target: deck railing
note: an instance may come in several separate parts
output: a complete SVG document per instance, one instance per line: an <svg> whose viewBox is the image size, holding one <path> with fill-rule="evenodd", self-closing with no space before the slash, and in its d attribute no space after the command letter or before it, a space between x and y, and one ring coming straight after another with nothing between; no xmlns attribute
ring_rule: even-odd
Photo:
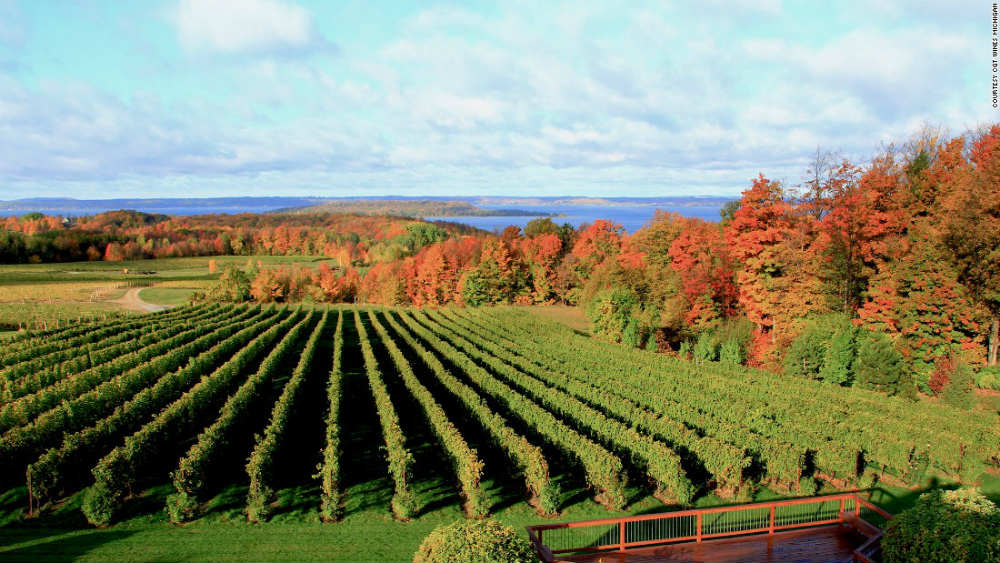
<svg viewBox="0 0 1000 563"><path fill-rule="evenodd" d="M772 534L778 531L842 523L849 524L871 538L881 535L881 525L892 516L854 492L813 497L731 506L689 510L606 519L538 525L527 527L529 537L541 559L547 563L555 563L557 554L616 549L620 551L649 545L691 541L700 542L706 539L766 533ZM856 551L854 561L869 562L871 555ZM860 547L870 550L876 539Z"/></svg>

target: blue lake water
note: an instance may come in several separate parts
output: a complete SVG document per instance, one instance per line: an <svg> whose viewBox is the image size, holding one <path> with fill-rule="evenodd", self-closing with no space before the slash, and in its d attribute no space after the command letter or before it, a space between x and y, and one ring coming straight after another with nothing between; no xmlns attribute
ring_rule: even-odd
<svg viewBox="0 0 1000 563"><path fill-rule="evenodd" d="M699 218L710 221L720 221L720 205L697 206L689 205L673 206L627 205L595 206L591 205L545 205L529 207L528 211L536 211L542 214L553 214L552 221L559 224L568 223L574 227L593 222L598 219L605 219L622 225L631 234L640 229L652 219L657 209L679 213L683 216ZM530 221L538 216L474 216L454 217L430 217L426 219L464 223L487 231L498 232L511 224L523 228ZM481 206L488 209L493 206Z"/></svg>

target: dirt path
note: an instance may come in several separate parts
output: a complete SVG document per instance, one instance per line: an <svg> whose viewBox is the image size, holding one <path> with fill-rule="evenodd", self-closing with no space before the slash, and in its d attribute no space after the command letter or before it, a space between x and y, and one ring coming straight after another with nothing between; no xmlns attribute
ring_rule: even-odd
<svg viewBox="0 0 1000 563"><path fill-rule="evenodd" d="M149 303L144 301L138 296L142 288L131 288L120 299L106 301L109 303L115 303L129 310L148 312L156 312L164 310L170 307Z"/></svg>

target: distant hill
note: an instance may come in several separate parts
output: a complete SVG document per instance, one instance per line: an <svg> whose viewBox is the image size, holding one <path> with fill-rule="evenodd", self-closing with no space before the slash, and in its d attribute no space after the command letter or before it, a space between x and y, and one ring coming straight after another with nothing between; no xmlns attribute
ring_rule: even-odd
<svg viewBox="0 0 1000 563"><path fill-rule="evenodd" d="M463 201L381 199L341 199L308 206L276 210L272 213L291 213L295 214L312 213L348 213L366 215L387 215L417 217L501 216L547 216L547 213L520 209L485 209Z"/></svg>
<svg viewBox="0 0 1000 563"><path fill-rule="evenodd" d="M112 210L130 209L150 213L160 213L170 215L192 215L225 213L230 214L251 212L260 213L277 209L312 205L325 201L325 198L305 197L228 197L224 198L122 198L108 199L32 198L9 201L0 201L0 215L19 215L31 212L37 212L55 216L72 216L93 215Z"/></svg>

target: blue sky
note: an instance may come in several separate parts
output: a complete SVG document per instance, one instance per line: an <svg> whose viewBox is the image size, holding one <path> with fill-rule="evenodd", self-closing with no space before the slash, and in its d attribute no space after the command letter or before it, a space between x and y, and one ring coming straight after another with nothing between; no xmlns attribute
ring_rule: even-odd
<svg viewBox="0 0 1000 563"><path fill-rule="evenodd" d="M758 172L796 184L817 146L857 158L873 154L884 143L906 139L926 124L942 126L954 135L998 119L990 98L990 3L981 1L785 2L778 0L708 0L684 2L502 2L466 3L245 0L92 1L0 0L0 200L27 197L122 197L276 195L584 195L649 196L738 194Z"/></svg>

